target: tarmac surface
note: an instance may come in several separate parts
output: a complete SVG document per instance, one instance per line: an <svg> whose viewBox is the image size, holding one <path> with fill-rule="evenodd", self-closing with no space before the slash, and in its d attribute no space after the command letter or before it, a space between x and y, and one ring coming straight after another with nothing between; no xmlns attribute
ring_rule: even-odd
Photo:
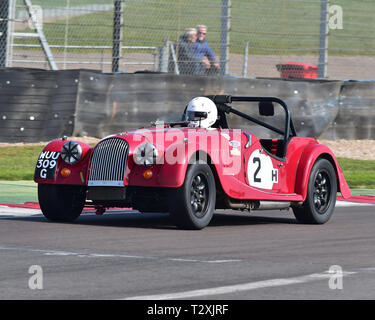
<svg viewBox="0 0 375 320"><path fill-rule="evenodd" d="M178 230L170 223L168 215L156 214L143 214L133 211L114 210L100 217L87 211L74 223L69 224L48 222L37 209L13 208L0 206L0 299L120 299L165 300L169 299L230 300L275 299L375 299L375 205L339 202L332 218L326 225L307 225L297 224L291 211L269 211L247 214L234 211L217 211L210 225L201 231Z"/></svg>

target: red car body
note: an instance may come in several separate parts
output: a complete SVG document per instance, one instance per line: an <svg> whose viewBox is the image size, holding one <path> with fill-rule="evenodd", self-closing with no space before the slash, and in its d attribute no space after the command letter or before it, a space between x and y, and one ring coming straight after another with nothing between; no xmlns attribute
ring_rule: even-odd
<svg viewBox="0 0 375 320"><path fill-rule="evenodd" d="M330 188L337 183L337 189L345 199L352 196L342 172L332 151L326 146L321 144L315 139L290 134L285 140L279 139L260 139L249 131L217 127L208 129L181 127L165 124L148 129L140 129L121 133L104 138L94 148L82 142L77 142L82 150L80 160L74 164L69 164L61 158L62 147L69 141L65 139L55 140L45 146L38 161L34 180L40 185L50 186L55 185L81 187L87 200L83 205L93 204L100 208L115 206L133 207L142 211L168 211L168 206L156 205L173 196L162 192L174 189L181 189L186 182L188 169L196 160L201 160L208 165L215 179L215 188L216 198L214 207L245 210L262 209L284 209L290 207L301 207L307 200L309 192L309 179L314 166L318 160L327 160L334 170L336 180L329 183ZM151 143L156 149L157 158L152 164L143 165L136 162L137 149L146 143ZM123 179L110 179L119 163L117 146L123 145L123 157L126 164L119 176ZM106 177L110 180L92 179L93 172L107 170ZM113 147L106 147L100 156L98 146L106 144ZM114 195L120 188L125 190L125 196ZM103 196L97 196L99 188ZM158 201L158 193L162 200ZM152 202L145 206L146 201ZM326 178L330 175L324 172ZM132 197L129 201L129 191ZM111 200L111 193L115 196Z"/></svg>

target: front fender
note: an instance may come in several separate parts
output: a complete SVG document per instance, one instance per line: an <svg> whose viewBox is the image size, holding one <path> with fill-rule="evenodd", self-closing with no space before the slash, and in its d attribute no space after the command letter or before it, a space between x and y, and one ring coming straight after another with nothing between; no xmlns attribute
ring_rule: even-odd
<svg viewBox="0 0 375 320"><path fill-rule="evenodd" d="M332 151L327 146L319 144L309 144L303 151L298 164L295 185L295 193L302 195L304 201L307 195L308 184L310 173L314 164L318 158L323 158L329 160L332 164L336 172L337 180L337 185L338 191L340 191L344 199L349 199L352 195L350 189L345 179L341 169Z"/></svg>
<svg viewBox="0 0 375 320"><path fill-rule="evenodd" d="M93 149L92 147L82 142L78 142L82 148L82 159L77 164L71 165L68 164L63 161L60 155L61 150L63 146L68 140L53 140L45 146L40 154L36 164L34 175L34 179L35 183L52 184L81 185L86 185L88 165L91 153ZM63 168L68 168L71 173L68 177L63 177L60 173ZM56 163L52 162L56 160Z"/></svg>
<svg viewBox="0 0 375 320"><path fill-rule="evenodd" d="M163 164L159 172L158 179L159 185L167 187L177 188L182 186L184 182L186 173L190 158L197 152L196 145L192 143L176 143L167 148L165 151L163 159Z"/></svg>

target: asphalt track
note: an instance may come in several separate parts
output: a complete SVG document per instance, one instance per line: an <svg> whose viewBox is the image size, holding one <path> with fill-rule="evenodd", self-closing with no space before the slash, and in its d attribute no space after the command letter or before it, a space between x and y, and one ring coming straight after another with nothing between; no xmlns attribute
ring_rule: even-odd
<svg viewBox="0 0 375 320"><path fill-rule="evenodd" d="M207 300L258 299L375 299L375 205L339 204L329 224L318 226L296 224L291 211L274 211L246 214L230 211L216 213L211 224L202 231L191 231L177 230L170 222L167 215L117 211L100 216L85 212L74 224L48 223L38 210L0 207L0 299L192 299ZM42 289L30 290L29 281L33 274L28 272L31 265L41 266L43 273ZM339 266L331 270L334 274L328 272L332 266Z"/></svg>

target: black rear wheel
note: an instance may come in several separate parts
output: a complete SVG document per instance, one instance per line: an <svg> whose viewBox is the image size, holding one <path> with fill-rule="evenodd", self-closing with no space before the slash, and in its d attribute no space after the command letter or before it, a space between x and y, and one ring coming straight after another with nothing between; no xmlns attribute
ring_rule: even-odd
<svg viewBox="0 0 375 320"><path fill-rule="evenodd" d="M43 214L48 220L56 222L71 222L78 218L83 209L86 197L86 191L85 187L78 186L60 185L38 184L38 197L40 206Z"/></svg>
<svg viewBox="0 0 375 320"><path fill-rule="evenodd" d="M302 223L313 224L323 224L328 221L333 213L335 206L337 194L337 179L335 171L331 163L325 159L319 159L314 165L311 171L309 179L307 195L306 199L301 208L293 208L294 214L297 220Z"/></svg>
<svg viewBox="0 0 375 320"><path fill-rule="evenodd" d="M207 164L200 163L190 165L187 171L184 184L180 188L171 190L169 197L169 210L172 218L177 226L184 229L201 229L208 225L212 218L215 207L216 197L215 179L211 170Z"/></svg>

